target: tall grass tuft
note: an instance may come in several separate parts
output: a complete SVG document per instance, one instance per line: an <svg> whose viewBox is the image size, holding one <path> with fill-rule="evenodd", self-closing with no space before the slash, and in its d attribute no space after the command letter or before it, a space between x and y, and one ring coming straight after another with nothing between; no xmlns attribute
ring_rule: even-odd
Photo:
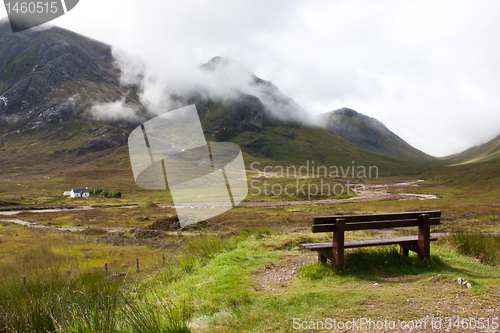
<svg viewBox="0 0 500 333"><path fill-rule="evenodd" d="M125 298L125 306L121 308L127 325L133 333L151 332L160 333L187 333L191 332L189 325L189 321L191 317L191 309L185 301L181 302L177 304L170 300L166 299L161 299L152 295L147 298L142 300L130 298Z"/></svg>
<svg viewBox="0 0 500 333"><path fill-rule="evenodd" d="M227 250L233 249L236 245L236 241L232 238L226 237L226 238L213 235L206 235L208 236L196 237L184 243L182 249L176 256L172 258L166 269L159 274L164 283L171 283L190 273L199 267L205 264L209 259L214 258L217 254Z"/></svg>
<svg viewBox="0 0 500 333"><path fill-rule="evenodd" d="M53 278L48 282L41 281L29 282L25 285L21 284L15 284L4 286L0 289L0 327L2 332L112 332L116 332L117 311L119 304L119 297L121 282L104 278L103 274L93 273L71 278Z"/></svg>
<svg viewBox="0 0 500 333"><path fill-rule="evenodd" d="M197 237L185 243L184 252L191 255L202 258L207 259L213 258L216 254L224 251L228 249L232 248L233 242L230 238L224 238L217 236L211 235L207 235L209 236Z"/></svg>
<svg viewBox="0 0 500 333"><path fill-rule="evenodd" d="M461 232L455 232L446 238L456 248L459 253L467 255L477 259L482 263L492 265L500 265L500 236L496 235L479 233Z"/></svg>

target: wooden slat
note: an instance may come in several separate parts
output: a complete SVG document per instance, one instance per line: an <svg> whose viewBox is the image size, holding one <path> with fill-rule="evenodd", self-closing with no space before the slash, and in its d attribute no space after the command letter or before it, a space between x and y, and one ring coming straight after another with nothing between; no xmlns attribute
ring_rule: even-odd
<svg viewBox="0 0 500 333"><path fill-rule="evenodd" d="M312 231L313 233L324 232L336 232L337 230L337 225L335 224L326 224L322 225L313 225L312 227Z"/></svg>
<svg viewBox="0 0 500 333"><path fill-rule="evenodd" d="M356 240L344 241L344 248L352 248L374 246L409 243L418 241L418 236L406 236L404 237L398 237L378 239L372 239ZM325 242L323 243L305 243L299 244L299 246L312 251L316 251L320 249L332 249L332 242ZM431 236L430 241L435 241L438 239Z"/></svg>
<svg viewBox="0 0 500 333"><path fill-rule="evenodd" d="M357 240L345 241L345 248L353 248L373 246L377 246L397 244L412 243L418 241L418 236L408 236L406 237L399 237L380 239ZM438 239L433 237L432 241L436 241Z"/></svg>
<svg viewBox="0 0 500 333"><path fill-rule="evenodd" d="M362 230L381 229L388 228L405 227L418 226L418 220L394 220L384 221L368 222L350 223L345 225L345 231Z"/></svg>
<svg viewBox="0 0 500 333"><path fill-rule="evenodd" d="M314 225L319 224L329 224L333 223L338 218L343 218L347 223L358 222L374 222L381 221L398 220L417 219L419 215L424 214L428 214L431 220L439 221L441 215L441 211L423 211L421 212L408 212L398 213L378 214L356 215L346 215L330 216L316 217L312 220Z"/></svg>
<svg viewBox="0 0 500 333"><path fill-rule="evenodd" d="M379 221L371 222L373 221L363 222L353 222L345 224L345 231L362 230L381 229L388 228L405 227L418 226L419 224L417 219L411 219L407 220L395 220ZM333 232L337 231L337 227L335 223L329 224L317 224L312 226L312 233L325 232ZM439 225L439 220L430 220L430 225Z"/></svg>

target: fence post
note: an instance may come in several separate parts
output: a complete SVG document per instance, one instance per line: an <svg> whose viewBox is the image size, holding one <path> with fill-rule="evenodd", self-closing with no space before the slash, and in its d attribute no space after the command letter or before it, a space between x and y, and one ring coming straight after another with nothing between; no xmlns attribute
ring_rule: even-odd
<svg viewBox="0 0 500 333"><path fill-rule="evenodd" d="M165 239L163 239L163 250L165 250Z"/></svg>
<svg viewBox="0 0 500 333"><path fill-rule="evenodd" d="M163 252L162 254L163 266L165 266L165 256Z"/></svg>
<svg viewBox="0 0 500 333"><path fill-rule="evenodd" d="M151 238L150 245L152 248L153 246L153 238Z"/></svg>
<svg viewBox="0 0 500 333"><path fill-rule="evenodd" d="M106 277L108 274L108 265L109 264L105 263L105 271Z"/></svg>
<svg viewBox="0 0 500 333"><path fill-rule="evenodd" d="M138 273L139 271L139 260L137 257L136 262L136 267Z"/></svg>
<svg viewBox="0 0 500 333"><path fill-rule="evenodd" d="M24 275L22 279L23 283L24 288L26 285L26 278Z"/></svg>

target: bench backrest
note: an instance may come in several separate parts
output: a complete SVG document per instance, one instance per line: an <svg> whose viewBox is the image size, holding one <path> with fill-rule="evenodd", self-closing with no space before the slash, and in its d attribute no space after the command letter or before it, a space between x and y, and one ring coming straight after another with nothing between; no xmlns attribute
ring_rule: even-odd
<svg viewBox="0 0 500 333"><path fill-rule="evenodd" d="M440 225L441 211L423 211L421 212L397 213L366 215L348 215L332 216L314 217L313 222L312 233L325 232L333 232L337 231L337 219L343 219L345 223L344 227L344 231L377 229L401 227L419 226L418 216L424 214L429 215L429 225Z"/></svg>

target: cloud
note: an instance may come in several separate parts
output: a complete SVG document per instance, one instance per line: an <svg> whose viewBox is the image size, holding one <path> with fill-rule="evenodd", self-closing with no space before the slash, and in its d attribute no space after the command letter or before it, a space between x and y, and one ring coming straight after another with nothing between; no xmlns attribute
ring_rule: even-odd
<svg viewBox="0 0 500 333"><path fill-rule="evenodd" d="M138 106L130 104L126 104L125 99L111 103L105 103L97 104L93 105L90 111L95 118L99 120L113 119L134 120L138 120Z"/></svg>
<svg viewBox="0 0 500 333"><path fill-rule="evenodd" d="M173 64L157 63L151 63L145 64L140 58L127 55L123 50L114 49L113 53L116 61L116 65L120 68L122 73L121 80L123 84L135 84L140 86L140 102L152 113L160 114L175 109L179 106L175 97L188 98L195 96L224 103L232 101L244 93L258 97L266 107L266 111L280 119L287 120L294 120L312 123L313 119L298 105L291 99L283 95L276 86L269 82L259 80L251 70L236 61L222 57L215 57L205 64L197 65L182 62ZM110 107L114 112L107 112L116 116L120 116L118 108L119 104L111 103Z"/></svg>

